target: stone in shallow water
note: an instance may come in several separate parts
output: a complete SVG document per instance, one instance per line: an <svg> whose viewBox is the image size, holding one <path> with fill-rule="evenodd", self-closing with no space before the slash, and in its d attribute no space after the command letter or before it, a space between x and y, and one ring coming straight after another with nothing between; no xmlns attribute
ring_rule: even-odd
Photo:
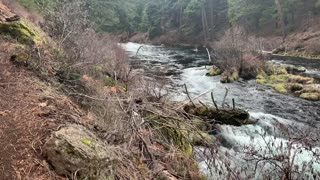
<svg viewBox="0 0 320 180"><path fill-rule="evenodd" d="M320 99L320 94L318 93L304 93L300 95L300 99L301 98L312 101L319 101Z"/></svg>
<svg viewBox="0 0 320 180"><path fill-rule="evenodd" d="M71 126L65 127L58 131L53 133L44 146L44 154L48 161L53 167L56 172L60 175L65 175L69 177L73 177L75 172L79 178L100 179L107 179L109 173L108 171L108 167L115 163L115 155L114 150L110 147L106 147L104 143L98 139L95 135L84 127L79 125L69 125Z"/></svg>
<svg viewBox="0 0 320 180"><path fill-rule="evenodd" d="M222 72L221 71L217 66L213 65L209 70L207 74L205 75L208 76L216 76L221 74Z"/></svg>

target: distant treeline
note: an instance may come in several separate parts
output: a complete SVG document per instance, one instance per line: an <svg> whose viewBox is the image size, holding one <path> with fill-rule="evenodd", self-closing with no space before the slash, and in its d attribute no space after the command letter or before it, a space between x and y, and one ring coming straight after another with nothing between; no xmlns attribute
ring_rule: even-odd
<svg viewBox="0 0 320 180"><path fill-rule="evenodd" d="M239 25L252 32L259 33L278 33L291 31L301 24L302 20L305 23L312 18L320 13L320 0L87 0L85 10L89 11L90 17L94 27L97 31L106 32L125 32L129 33L138 32L148 32L151 39L171 30L176 30L187 36L201 36L206 40L211 40L217 38L217 32L231 25ZM57 3L62 3L67 0L17 0L23 5L28 8L38 9L42 13L46 13L53 9Z"/></svg>

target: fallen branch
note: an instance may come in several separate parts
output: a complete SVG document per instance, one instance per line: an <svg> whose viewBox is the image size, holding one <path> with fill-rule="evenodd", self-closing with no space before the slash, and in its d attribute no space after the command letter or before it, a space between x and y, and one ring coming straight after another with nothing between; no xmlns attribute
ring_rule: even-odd
<svg viewBox="0 0 320 180"><path fill-rule="evenodd" d="M199 99L199 103L205 107L207 109L209 109L207 105L206 105L201 101Z"/></svg>
<svg viewBox="0 0 320 180"><path fill-rule="evenodd" d="M187 88L187 85L185 83L184 85L186 92L187 95L190 101L193 105L195 108L195 105L192 99L191 98Z"/></svg>
<svg viewBox="0 0 320 180"><path fill-rule="evenodd" d="M143 46L140 46L137 51L136 53L136 57L137 56L141 48L142 50Z"/></svg>
<svg viewBox="0 0 320 180"><path fill-rule="evenodd" d="M233 103L233 110L235 110L235 99L233 97L232 101Z"/></svg>
<svg viewBox="0 0 320 180"><path fill-rule="evenodd" d="M211 98L213 103L217 110L219 109L214 99L213 92L211 92Z"/></svg>
<svg viewBox="0 0 320 180"><path fill-rule="evenodd" d="M211 56L209 51L207 47L206 50L208 54L209 61L211 64L212 60L211 62Z"/></svg>
<svg viewBox="0 0 320 180"><path fill-rule="evenodd" d="M222 102L222 108L224 108L225 104L226 98L228 94L229 89L228 88L224 88L226 89L226 92L224 98Z"/></svg>
<svg viewBox="0 0 320 180"><path fill-rule="evenodd" d="M193 101L198 99L203 96L212 91L213 90L208 90L210 91L207 91L194 98ZM175 109L177 110L184 106L188 104L189 103L185 103L183 104L177 108Z"/></svg>

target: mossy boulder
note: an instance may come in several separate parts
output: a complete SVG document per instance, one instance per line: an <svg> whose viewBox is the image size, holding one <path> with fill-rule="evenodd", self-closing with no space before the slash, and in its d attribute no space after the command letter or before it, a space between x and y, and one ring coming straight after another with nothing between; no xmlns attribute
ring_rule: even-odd
<svg viewBox="0 0 320 180"><path fill-rule="evenodd" d="M286 84L274 84L271 86L275 89L274 90L280 93L284 94L288 93L287 89L286 88Z"/></svg>
<svg viewBox="0 0 320 180"><path fill-rule="evenodd" d="M304 93L300 95L300 98L305 99L311 101L319 101L320 99L320 93Z"/></svg>
<svg viewBox="0 0 320 180"><path fill-rule="evenodd" d="M0 34L3 34L8 35L15 39L17 39L20 43L29 44L37 44L40 42L40 38L38 34L35 29L24 21L22 20L18 20L20 21L8 22L0 22Z"/></svg>
<svg viewBox="0 0 320 180"><path fill-rule="evenodd" d="M239 78L239 73L237 69L236 68L232 68L228 70L227 70L222 73L220 81L223 83L231 83L238 80Z"/></svg>
<svg viewBox="0 0 320 180"><path fill-rule="evenodd" d="M301 84L297 83L292 83L288 85L288 89L292 92L296 92L301 90L305 87Z"/></svg>
<svg viewBox="0 0 320 180"><path fill-rule="evenodd" d="M84 127L79 125L72 125L62 128L60 131L54 132L44 145L44 154L47 160L53 167L53 168L57 174L72 177L77 173L77 178L84 179L107 179L109 174L108 170L108 166L112 165L116 163L116 156L113 150L109 147L108 147L91 132Z"/></svg>
<svg viewBox="0 0 320 180"><path fill-rule="evenodd" d="M302 67L300 67L292 65L289 65L285 66L285 67L287 71L288 72L292 74L295 74L302 73L306 72L306 68Z"/></svg>
<svg viewBox="0 0 320 180"><path fill-rule="evenodd" d="M318 95L315 94L320 94L319 90L315 88L310 87L314 82L313 78L296 75L287 73L287 70L282 67L278 65L275 65L268 63L265 68L265 71L262 71L257 75L256 80L257 83L265 85L271 87L276 91L280 93L286 94L291 92L292 93L297 96L301 98L314 101L318 99Z"/></svg>
<svg viewBox="0 0 320 180"><path fill-rule="evenodd" d="M265 73L270 76L271 75L277 75L288 74L288 73L285 67L282 66L277 64L267 63L266 63L264 67L264 69L263 67Z"/></svg>
<svg viewBox="0 0 320 180"><path fill-rule="evenodd" d="M20 52L20 53L13 55L12 55L10 59L12 63L18 66L28 66L30 59L31 58L29 54L25 52Z"/></svg>
<svg viewBox="0 0 320 180"><path fill-rule="evenodd" d="M213 65L209 70L207 74L205 75L208 76L216 76L221 74L222 72L217 66Z"/></svg>

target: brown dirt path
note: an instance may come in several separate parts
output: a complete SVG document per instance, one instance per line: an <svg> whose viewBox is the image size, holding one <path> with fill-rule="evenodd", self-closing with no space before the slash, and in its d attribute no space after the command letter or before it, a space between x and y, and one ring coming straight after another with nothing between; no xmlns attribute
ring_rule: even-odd
<svg viewBox="0 0 320 180"><path fill-rule="evenodd" d="M44 124L43 120L34 116L32 110L37 107L38 100L37 96L42 90L32 81L30 73L11 64L10 60L10 43L6 43L3 39L0 42L0 179L6 180L15 179L23 179L27 178L32 179L41 179L41 176L45 177L49 175L49 171L44 166L35 145L41 143L41 139L38 138L42 136L46 133L41 128Z"/></svg>
<svg viewBox="0 0 320 180"><path fill-rule="evenodd" d="M17 67L11 63L9 59L12 54L12 44L8 42L0 37L0 180L30 179L34 180L39 179L61 179L49 170L48 166L41 156L41 148L46 139L52 131L57 129L62 122L58 122L57 117L53 112L60 110L51 105L50 108L55 110L48 110L49 102L43 98L48 90L49 86L40 82L39 79L30 72L21 67Z"/></svg>

